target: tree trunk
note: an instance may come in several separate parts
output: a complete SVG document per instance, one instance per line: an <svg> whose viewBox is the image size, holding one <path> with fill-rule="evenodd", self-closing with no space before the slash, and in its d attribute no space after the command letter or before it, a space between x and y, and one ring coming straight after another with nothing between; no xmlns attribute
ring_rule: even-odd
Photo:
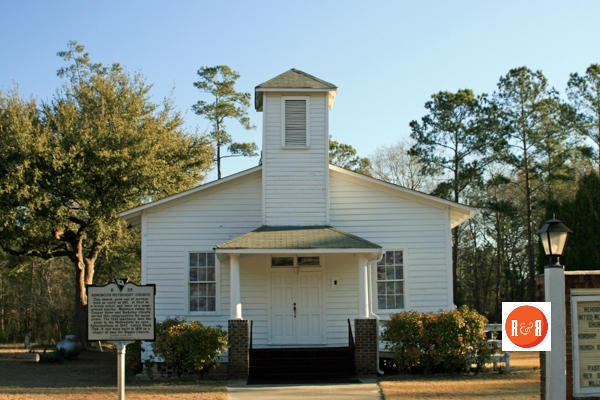
<svg viewBox="0 0 600 400"><path fill-rule="evenodd" d="M76 268L75 306L73 321L73 333L76 337L76 340L80 342L85 346L87 339L87 299L85 283L85 266L83 260L78 260Z"/></svg>
<svg viewBox="0 0 600 400"><path fill-rule="evenodd" d="M220 126L220 122L217 122L217 145L216 147L217 155L216 159L217 163L218 178L220 181L221 177L221 151L220 153L221 145Z"/></svg>
<svg viewBox="0 0 600 400"><path fill-rule="evenodd" d="M533 231L532 208L532 196L530 182L528 156L527 152L525 149L524 157L525 169L524 167L525 177L526 212L527 224L527 253L528 273L529 277L528 282L528 301L535 301L535 266L533 248Z"/></svg>
<svg viewBox="0 0 600 400"><path fill-rule="evenodd" d="M93 278L95 266L95 262L102 248L101 244L95 243L90 250L89 256L86 258L83 251L83 235L77 240L76 271L75 304L75 310L73 320L73 334L76 335L77 340L83 344L84 348L87 341L87 300L86 285L91 285L93 282Z"/></svg>
<svg viewBox="0 0 600 400"><path fill-rule="evenodd" d="M496 250L497 254L496 265L496 276L495 299L494 317L497 321L501 319L501 310L500 293L502 278L502 268L501 270L503 253L502 251L503 247L503 243L501 229L501 221L500 214L496 211L496 244L497 248Z"/></svg>

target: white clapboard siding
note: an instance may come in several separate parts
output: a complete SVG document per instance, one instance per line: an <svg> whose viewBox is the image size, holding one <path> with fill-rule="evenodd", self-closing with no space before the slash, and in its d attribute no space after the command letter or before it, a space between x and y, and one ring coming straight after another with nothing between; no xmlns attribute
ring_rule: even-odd
<svg viewBox="0 0 600 400"><path fill-rule="evenodd" d="M267 286L270 281L267 277L270 264L270 257L265 255L243 255L240 259L241 289L241 294L243 318L252 321L253 346L263 347L267 344L268 325L267 327L268 315L268 295L269 291Z"/></svg>
<svg viewBox="0 0 600 400"><path fill-rule="evenodd" d="M266 225L276 226L289 225L322 225L327 223L328 139L327 116L328 111L326 93L311 93L308 114L309 145L303 148L286 147L281 145L284 128L284 123L282 115L282 96L295 95L288 93L265 93L264 98L263 176L264 192L264 221Z"/></svg>
<svg viewBox="0 0 600 400"><path fill-rule="evenodd" d="M354 321L358 315L358 261L356 257L352 255L327 255L327 265L325 298L326 334L328 345L333 346L347 346L348 342L348 318L354 328ZM339 287L336 291L331 289L331 278L339 279Z"/></svg>
<svg viewBox="0 0 600 400"><path fill-rule="evenodd" d="M442 206L437 207L407 198L399 191L354 178L349 175L332 170L330 174L330 224L378 244L384 249L400 249L404 251L405 299L405 306L411 310L426 311L435 311L452 308L451 244L450 239L449 211ZM379 312L381 319L388 317L385 312Z"/></svg>
<svg viewBox="0 0 600 400"><path fill-rule="evenodd" d="M149 210L144 215L144 238L146 250L142 271L146 283L156 283L156 315L159 322L167 317L181 316L189 320L199 320L206 325L227 327L229 316L229 265L227 260L220 266L218 312L201 314L188 311L188 253L196 251L211 251L217 245L262 226L262 173L258 171L241 178L197 192L183 198Z"/></svg>

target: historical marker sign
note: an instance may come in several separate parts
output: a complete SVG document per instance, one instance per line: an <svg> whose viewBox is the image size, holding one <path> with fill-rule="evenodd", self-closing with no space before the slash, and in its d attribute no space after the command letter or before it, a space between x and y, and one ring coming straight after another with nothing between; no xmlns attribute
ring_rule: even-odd
<svg viewBox="0 0 600 400"><path fill-rule="evenodd" d="M574 388L575 394L587 395L600 394L600 296L572 296L572 324L574 365L573 366Z"/></svg>
<svg viewBox="0 0 600 400"><path fill-rule="evenodd" d="M115 279L115 283L111 283L104 286L87 286L88 308L88 341L133 341L138 340L155 341L155 285L145 285L139 286L129 282L125 279Z"/></svg>

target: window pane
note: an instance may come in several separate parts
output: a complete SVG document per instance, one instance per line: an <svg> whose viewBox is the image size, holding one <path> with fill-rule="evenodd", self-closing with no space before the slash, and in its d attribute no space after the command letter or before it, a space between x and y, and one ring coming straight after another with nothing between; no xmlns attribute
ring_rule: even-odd
<svg viewBox="0 0 600 400"><path fill-rule="evenodd" d="M198 281L206 282L206 268L199 268L198 271Z"/></svg>
<svg viewBox="0 0 600 400"><path fill-rule="evenodd" d="M215 276L215 267L207 267L207 273L206 280L209 281L216 281Z"/></svg>
<svg viewBox="0 0 600 400"><path fill-rule="evenodd" d="M192 281L197 281L198 279L198 269L196 268L190 268L190 273L189 280Z"/></svg>
<svg viewBox="0 0 600 400"><path fill-rule="evenodd" d="M386 282L386 294L394 294L394 282Z"/></svg>
<svg viewBox="0 0 600 400"><path fill-rule="evenodd" d="M394 280L395 278L394 271L394 267L392 266L386 266L386 280Z"/></svg>
<svg viewBox="0 0 600 400"><path fill-rule="evenodd" d="M292 257L273 257L272 260L272 267L289 266L294 266L294 258Z"/></svg>
<svg viewBox="0 0 600 400"><path fill-rule="evenodd" d="M298 257L298 265L301 266L318 266L320 265L320 261L319 257Z"/></svg>
<svg viewBox="0 0 600 400"><path fill-rule="evenodd" d="M208 298L207 307L207 311L215 311L216 309L216 300L214 297L210 297Z"/></svg>
<svg viewBox="0 0 600 400"><path fill-rule="evenodd" d="M199 253L190 253L190 263L189 276L190 284L189 301L190 311L216 311L216 257L214 253L210 252L201 252Z"/></svg>
<svg viewBox="0 0 600 400"><path fill-rule="evenodd" d="M395 254L394 259L395 259L394 263L397 265L403 264L403 252L401 251L395 251L394 254Z"/></svg>
<svg viewBox="0 0 600 400"><path fill-rule="evenodd" d="M393 265L394 263L394 252L392 251L387 251L385 255L386 263L386 265Z"/></svg>
<svg viewBox="0 0 600 400"><path fill-rule="evenodd" d="M190 301L190 311L198 311L198 299L196 298L191 298Z"/></svg>
<svg viewBox="0 0 600 400"><path fill-rule="evenodd" d="M403 282L399 281L395 281L397 282L394 282L394 293L397 294L403 294Z"/></svg>
<svg viewBox="0 0 600 400"><path fill-rule="evenodd" d="M386 309L386 296L384 295L379 295L378 298L378 308L381 309Z"/></svg>
<svg viewBox="0 0 600 400"><path fill-rule="evenodd" d="M198 311L206 311L206 309L207 303L206 298L202 297L201 296L198 300Z"/></svg>
<svg viewBox="0 0 600 400"><path fill-rule="evenodd" d="M385 294L385 289L386 283L384 282L378 282L377 285L377 293L378 295L382 295Z"/></svg>
<svg viewBox="0 0 600 400"><path fill-rule="evenodd" d="M377 269L377 280L385 280L386 278L385 270L385 266L378 266Z"/></svg>
<svg viewBox="0 0 600 400"><path fill-rule="evenodd" d="M380 265L385 265L385 254L383 254L382 259L377 263L378 267Z"/></svg>
<svg viewBox="0 0 600 400"><path fill-rule="evenodd" d="M404 303L403 299L404 297L403 295L400 295L396 296L396 308L399 309L403 309L404 307Z"/></svg>
<svg viewBox="0 0 600 400"><path fill-rule="evenodd" d="M403 266L399 265L401 266L395 266L395 279L403 279Z"/></svg>
<svg viewBox="0 0 600 400"><path fill-rule="evenodd" d="M209 283L211 284L207 284L207 295L209 296L213 296L213 298L216 294L216 284L214 283Z"/></svg>
<svg viewBox="0 0 600 400"><path fill-rule="evenodd" d="M215 254L213 253L207 253L206 256L206 265L209 266L215 266Z"/></svg>
<svg viewBox="0 0 600 400"><path fill-rule="evenodd" d="M387 309L395 309L395 296L391 295L387 295L386 297Z"/></svg>

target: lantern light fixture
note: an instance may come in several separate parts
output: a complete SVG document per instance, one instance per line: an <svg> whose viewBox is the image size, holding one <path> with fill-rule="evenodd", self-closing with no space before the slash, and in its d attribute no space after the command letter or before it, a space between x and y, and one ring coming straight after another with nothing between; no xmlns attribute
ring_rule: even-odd
<svg viewBox="0 0 600 400"><path fill-rule="evenodd" d="M572 231L559 220L555 219L552 219L547 221L543 227L537 232L542 242L545 253L549 258L549 263L547 267L563 267L558 263L559 257L563 255L568 237Z"/></svg>

